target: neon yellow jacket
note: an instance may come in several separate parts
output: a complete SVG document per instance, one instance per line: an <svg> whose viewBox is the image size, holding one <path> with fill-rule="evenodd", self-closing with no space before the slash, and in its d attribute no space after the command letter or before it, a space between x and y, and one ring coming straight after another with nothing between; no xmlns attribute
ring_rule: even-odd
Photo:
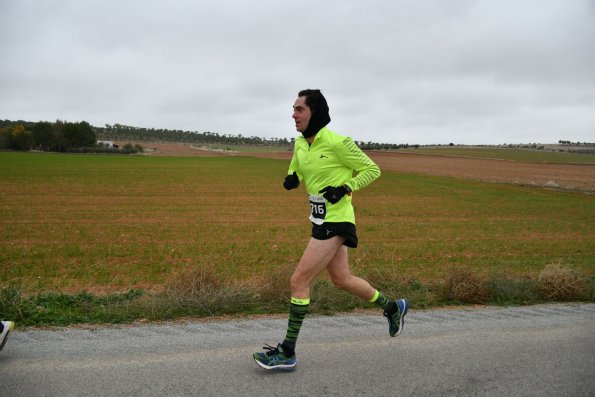
<svg viewBox="0 0 595 397"><path fill-rule="evenodd" d="M317 134L311 146L302 135L295 139L293 156L289 167L288 174L296 172L300 180L305 182L311 205L312 213L310 217L311 221L319 225L325 222L349 222L355 224L355 219L351 195L345 195L337 204L332 204L322 198L322 194L318 192L327 186L336 187L346 185L354 192L368 185L380 176L380 169L370 158L357 147L351 138L340 135L324 127ZM353 175L356 170L357 176Z"/></svg>

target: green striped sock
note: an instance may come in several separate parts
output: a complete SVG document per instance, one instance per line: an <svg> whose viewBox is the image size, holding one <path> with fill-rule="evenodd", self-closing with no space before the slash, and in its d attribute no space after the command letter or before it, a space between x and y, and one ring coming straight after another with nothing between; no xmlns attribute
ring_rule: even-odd
<svg viewBox="0 0 595 397"><path fill-rule="evenodd" d="M289 313L288 327L285 339L282 345L284 348L288 348L293 351L304 319L308 313L310 300L309 298L303 299L292 298L291 301Z"/></svg>
<svg viewBox="0 0 595 397"><path fill-rule="evenodd" d="M370 302L374 303L378 306L382 308L383 310L387 310L391 303L391 301L385 297L382 293L377 290L376 291L372 299L370 299Z"/></svg>

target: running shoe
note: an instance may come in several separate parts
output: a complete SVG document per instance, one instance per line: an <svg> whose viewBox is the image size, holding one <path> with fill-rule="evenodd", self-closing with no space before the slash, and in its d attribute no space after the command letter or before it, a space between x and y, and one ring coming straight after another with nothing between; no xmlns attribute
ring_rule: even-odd
<svg viewBox="0 0 595 397"><path fill-rule="evenodd" d="M9 332L14 328L14 322L10 321L1 321L3 328L1 333L0 331L0 351L2 350L7 340Z"/></svg>
<svg viewBox="0 0 595 397"><path fill-rule="evenodd" d="M407 313L408 309L408 302L404 299L399 299L394 301L390 308L393 310L385 310L383 314L388 320L389 326L389 333L391 337L393 337L400 334L402 331L404 323L404 318Z"/></svg>
<svg viewBox="0 0 595 397"><path fill-rule="evenodd" d="M264 346L263 349L268 350L265 352L254 353L253 357L257 364L263 368L270 370L275 369L287 371L294 371L296 364L296 357L295 352L292 357L287 357L284 353L281 344L278 344L276 348L269 345Z"/></svg>

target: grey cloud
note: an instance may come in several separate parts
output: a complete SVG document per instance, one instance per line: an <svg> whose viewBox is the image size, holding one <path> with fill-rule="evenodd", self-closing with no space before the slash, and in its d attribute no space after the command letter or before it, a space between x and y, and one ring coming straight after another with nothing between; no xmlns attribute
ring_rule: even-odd
<svg viewBox="0 0 595 397"><path fill-rule="evenodd" d="M533 142L554 142L560 139L594 141L595 72L595 8L589 0L506 0L502 1L374 0L359 2L305 0L297 4L267 0L248 2L238 0L206 1L143 1L7 0L0 5L0 38L4 56L0 60L0 118L85 120L98 125L117 122L142 126L274 137L295 136L290 110L299 89L321 88L329 100L333 128L358 140L402 143L502 143L522 139Z"/></svg>

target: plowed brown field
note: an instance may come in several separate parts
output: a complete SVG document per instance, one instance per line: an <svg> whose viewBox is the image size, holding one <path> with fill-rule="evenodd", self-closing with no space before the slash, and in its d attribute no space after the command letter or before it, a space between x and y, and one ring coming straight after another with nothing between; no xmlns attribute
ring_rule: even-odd
<svg viewBox="0 0 595 397"><path fill-rule="evenodd" d="M442 156L407 154L382 152L369 154L382 169L403 172L466 178L492 182L510 183L595 192L595 166L591 165L567 164L550 164L528 163L515 161L488 159Z"/></svg>

